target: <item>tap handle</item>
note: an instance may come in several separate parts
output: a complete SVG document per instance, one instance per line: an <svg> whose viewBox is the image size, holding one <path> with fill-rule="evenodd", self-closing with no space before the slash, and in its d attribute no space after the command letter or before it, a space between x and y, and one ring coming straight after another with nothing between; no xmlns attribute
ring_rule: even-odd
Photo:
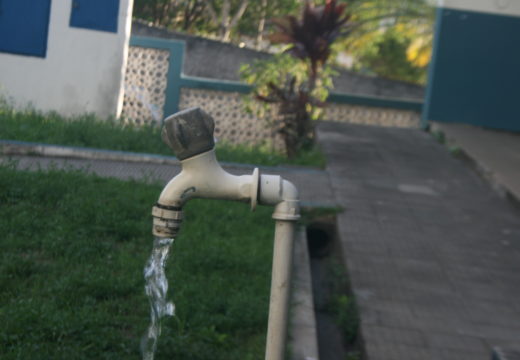
<svg viewBox="0 0 520 360"><path fill-rule="evenodd" d="M214 127L214 121L211 116L198 107L194 107L176 113L166 118L164 124L161 135L163 140L174 152L179 160L183 160L213 149L215 144L213 135Z"/></svg>

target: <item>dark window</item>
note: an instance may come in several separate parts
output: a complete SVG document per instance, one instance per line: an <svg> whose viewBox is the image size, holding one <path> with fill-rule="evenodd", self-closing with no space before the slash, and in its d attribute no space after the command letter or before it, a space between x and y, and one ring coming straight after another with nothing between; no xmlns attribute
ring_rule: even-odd
<svg viewBox="0 0 520 360"><path fill-rule="evenodd" d="M0 52L5 52L26 55L42 57L46 56L50 8L50 0L0 0Z"/></svg>
<svg viewBox="0 0 520 360"><path fill-rule="evenodd" d="M117 33L118 24L119 0L72 0L72 6L70 22L70 27L75 27Z"/></svg>

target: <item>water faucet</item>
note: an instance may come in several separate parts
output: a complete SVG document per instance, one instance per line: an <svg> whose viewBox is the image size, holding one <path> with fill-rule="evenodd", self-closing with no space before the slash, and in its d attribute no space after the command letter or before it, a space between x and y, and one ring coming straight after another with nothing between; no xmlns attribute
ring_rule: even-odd
<svg viewBox="0 0 520 360"><path fill-rule="evenodd" d="M199 108L190 108L168 117L165 121L162 133L162 139L176 154L182 165L182 171L168 183L162 192L157 203L153 208L152 214L154 219L153 232L156 237L173 237L178 233L182 220L182 207L190 198L201 198L231 200L250 202L253 211L258 203L265 205L277 205L273 218L283 220L297 220L299 216L299 205L297 189L291 183L277 175L260 175L257 167L251 175L236 176L228 173L221 167L216 158L213 139L214 123L210 115Z"/></svg>
<svg viewBox="0 0 520 360"><path fill-rule="evenodd" d="M160 238L172 238L178 234L182 221L182 207L191 198L201 198L231 200L249 202L253 211L257 204L276 206L272 218L276 220L275 231L271 293L266 351L266 360L282 360L284 356L287 322L290 276L295 221L299 219L299 206L298 191L293 184L277 175L261 175L256 167L251 175L236 176L228 173L221 167L216 158L213 134L214 122L212 117L199 108L190 108L170 116L165 120L161 135L164 142L174 151L182 166L182 171L168 183L160 194L157 204L152 208L153 222L153 234Z"/></svg>

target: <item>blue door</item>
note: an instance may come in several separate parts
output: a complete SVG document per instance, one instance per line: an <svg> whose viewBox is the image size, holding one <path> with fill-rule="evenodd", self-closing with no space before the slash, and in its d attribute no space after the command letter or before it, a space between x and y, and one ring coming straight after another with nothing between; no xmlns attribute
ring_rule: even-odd
<svg viewBox="0 0 520 360"><path fill-rule="evenodd" d="M456 122L520 132L520 17L508 16L444 8L438 11L436 41L432 60L425 117L428 120L444 122Z"/></svg>
<svg viewBox="0 0 520 360"><path fill-rule="evenodd" d="M51 0L0 0L0 52L4 52L31 56L44 57L46 56Z"/></svg>

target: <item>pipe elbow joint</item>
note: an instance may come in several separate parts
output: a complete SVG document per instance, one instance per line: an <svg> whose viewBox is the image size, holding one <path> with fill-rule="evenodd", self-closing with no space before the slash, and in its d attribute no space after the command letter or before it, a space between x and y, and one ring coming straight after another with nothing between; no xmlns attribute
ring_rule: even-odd
<svg viewBox="0 0 520 360"><path fill-rule="evenodd" d="M259 203L266 205L275 205L275 210L272 217L277 220L297 221L300 217L300 211L298 191L296 187L289 181L277 175L260 175L259 194Z"/></svg>
<svg viewBox="0 0 520 360"><path fill-rule="evenodd" d="M300 209L298 193L297 189L294 184L293 184L287 180L282 180L282 201L277 204L274 212L272 217L277 220L281 220L294 221L300 219Z"/></svg>

